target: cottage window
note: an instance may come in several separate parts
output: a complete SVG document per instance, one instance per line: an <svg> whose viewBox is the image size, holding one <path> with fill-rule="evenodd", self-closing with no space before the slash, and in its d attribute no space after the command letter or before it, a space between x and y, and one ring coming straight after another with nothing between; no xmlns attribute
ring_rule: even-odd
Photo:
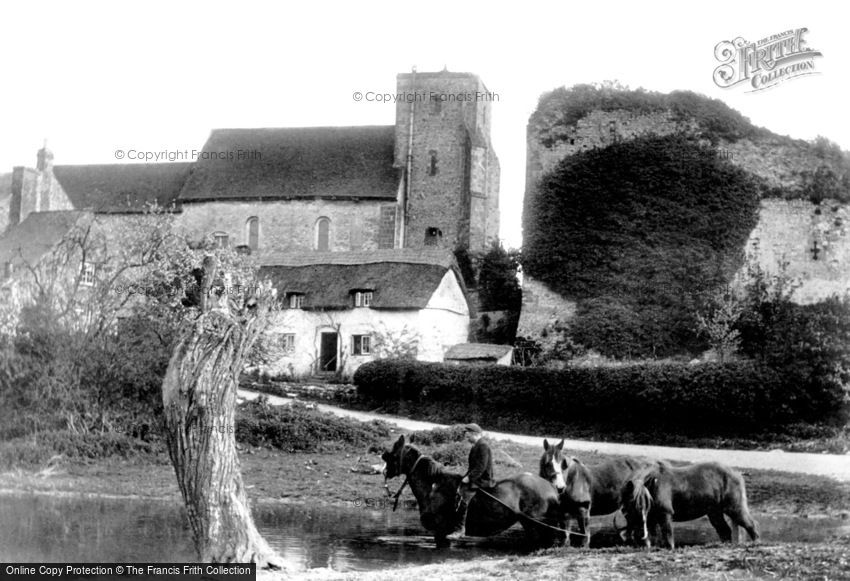
<svg viewBox="0 0 850 581"><path fill-rule="evenodd" d="M280 343L282 350L286 353L293 353L295 350L295 334L291 333L283 333L280 338Z"/></svg>
<svg viewBox="0 0 850 581"><path fill-rule="evenodd" d="M330 219L326 217L322 217L317 220L315 230L315 249L319 251L329 251Z"/></svg>
<svg viewBox="0 0 850 581"><path fill-rule="evenodd" d="M91 263L84 262L81 267L80 283L86 286L90 286L94 285L95 281L95 265Z"/></svg>
<svg viewBox="0 0 850 581"><path fill-rule="evenodd" d="M354 294L354 307L370 307L372 302L373 295L372 291L356 291Z"/></svg>
<svg viewBox="0 0 850 581"><path fill-rule="evenodd" d="M371 335L352 335L352 355L367 355L371 354Z"/></svg>
<svg viewBox="0 0 850 581"><path fill-rule="evenodd" d="M289 296L289 308L294 309L302 309L303 305L304 293L291 293Z"/></svg>
<svg viewBox="0 0 850 581"><path fill-rule="evenodd" d="M255 216L248 219L246 225L246 232L247 244L253 252L258 249L259 241L259 218Z"/></svg>
<svg viewBox="0 0 850 581"><path fill-rule="evenodd" d="M438 171L437 166L437 153L434 149L429 152L430 160L429 175L433 176L437 175Z"/></svg>
<svg viewBox="0 0 850 581"><path fill-rule="evenodd" d="M221 248L226 248L229 243L229 237L227 233L223 232L214 232L213 236L216 247Z"/></svg>

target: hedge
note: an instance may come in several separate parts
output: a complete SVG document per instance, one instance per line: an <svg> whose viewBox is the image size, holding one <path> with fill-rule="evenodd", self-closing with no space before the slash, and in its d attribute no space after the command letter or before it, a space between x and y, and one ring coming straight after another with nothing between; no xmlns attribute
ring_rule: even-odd
<svg viewBox="0 0 850 581"><path fill-rule="evenodd" d="M521 413L544 420L593 422L624 427L675 426L698 429L720 429L747 432L790 421L815 421L821 419L794 407L799 395L771 368L752 362L707 363L696 365L669 363L646 363L614 367L570 367L562 370L497 366L472 367L398 360L379 360L361 366L353 376L360 396L369 401L406 401L412 404L433 402L508 413ZM834 398L821 397L822 407L815 414L833 412L842 405Z"/></svg>

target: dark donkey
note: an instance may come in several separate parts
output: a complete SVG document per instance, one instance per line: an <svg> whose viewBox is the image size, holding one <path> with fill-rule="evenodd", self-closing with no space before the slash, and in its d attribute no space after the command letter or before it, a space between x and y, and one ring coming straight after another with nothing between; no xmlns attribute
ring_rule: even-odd
<svg viewBox="0 0 850 581"><path fill-rule="evenodd" d="M635 474L658 464L657 461L644 458L618 457L594 466L587 466L577 459L564 457L563 452L564 439L558 445L551 445L544 439L544 452L540 460L540 476L550 482L558 489L561 507L564 513L575 518L578 523L583 546L589 546L590 540L589 517L614 513L621 506L621 492L624 486Z"/></svg>
<svg viewBox="0 0 850 581"><path fill-rule="evenodd" d="M470 502L466 522L466 533L471 536L491 536L501 532L520 521L533 544L552 544L560 537L554 528L563 528L557 493L549 484L538 477L527 472L513 477L501 480L491 489L480 490ZM438 546L449 546L446 536L454 530L456 523L457 490L461 480L461 475L447 471L440 463L423 454L415 447L405 443L404 436L400 436L391 450L381 455L385 464L384 473L386 479L404 475L416 499L420 512L420 521L426 529L433 532Z"/></svg>
<svg viewBox="0 0 850 581"><path fill-rule="evenodd" d="M626 517L630 534L636 544L650 545L649 531L661 525L661 543L674 549L673 522L689 521L707 515L722 541L729 542L732 538L731 530L723 515L728 515L734 524L744 528L755 543L759 537L758 526L749 513L744 479L739 473L724 465L711 462L676 468L666 464L660 464L637 475L625 485L622 491L622 509Z"/></svg>

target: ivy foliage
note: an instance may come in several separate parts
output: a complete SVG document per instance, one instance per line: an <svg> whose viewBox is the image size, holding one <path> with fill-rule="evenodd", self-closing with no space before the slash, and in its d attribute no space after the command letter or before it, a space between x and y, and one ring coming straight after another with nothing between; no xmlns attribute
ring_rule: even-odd
<svg viewBox="0 0 850 581"><path fill-rule="evenodd" d="M725 283L743 263L743 246L757 222L761 182L711 149L683 135L644 137L567 157L539 181L535 196L526 196L523 219L524 235L523 268L529 275L548 284L555 292L580 301L573 336L586 346L615 357L664 356L686 348L701 349L696 333L695 314L699 301Z"/></svg>
<svg viewBox="0 0 850 581"><path fill-rule="evenodd" d="M714 99L689 91L675 91L668 94L641 89L632 90L616 82L609 82L601 84L581 84L570 87L561 87L545 94L540 98L537 109L531 118L531 125L541 127L541 142L549 148L567 135L563 130L574 127L580 119L595 111L625 110L637 114L648 114L669 111L672 115L673 120L685 122L695 121L703 136L715 144L721 139L731 142L771 134L766 130L756 127L745 117L718 99Z"/></svg>

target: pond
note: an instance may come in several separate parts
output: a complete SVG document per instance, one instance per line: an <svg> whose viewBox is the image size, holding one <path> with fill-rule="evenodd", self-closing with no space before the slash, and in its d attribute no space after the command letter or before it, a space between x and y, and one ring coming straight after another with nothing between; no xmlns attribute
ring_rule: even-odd
<svg viewBox="0 0 850 581"><path fill-rule="evenodd" d="M0 560L30 562L187 562L196 560L182 506L174 502L21 494L0 496ZM422 564L490 555L516 554L521 551L522 531L517 527L496 538L482 542L465 542L444 550L435 549L431 538L424 538L417 511L409 509L393 513L388 507L323 506L258 504L253 509L260 532L291 564L299 568L329 567L338 571L353 571L385 568L401 564ZM780 518L757 515L765 540L816 542L833 536L850 534L850 525L845 521L829 519ZM706 519L676 526L676 541L682 545L712 542L718 540ZM602 517L593 521L595 546L610 544L611 517Z"/></svg>

